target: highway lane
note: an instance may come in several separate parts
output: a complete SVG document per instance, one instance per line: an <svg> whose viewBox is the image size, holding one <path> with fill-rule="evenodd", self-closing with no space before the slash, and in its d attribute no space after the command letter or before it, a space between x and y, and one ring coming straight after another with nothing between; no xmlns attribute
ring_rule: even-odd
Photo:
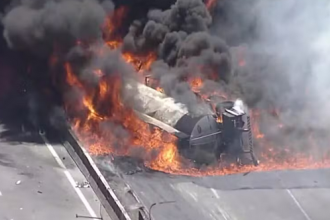
<svg viewBox="0 0 330 220"><path fill-rule="evenodd" d="M75 214L86 216L91 216L91 211L100 217L100 203L98 198L91 188L76 188L76 182L81 183L87 181L69 155L64 147L60 144L52 144L47 147L41 138L37 135L23 137L24 133L13 132L10 137L11 141L0 140L0 219L9 220L17 220L21 219L28 220L37 220L41 219L56 220L60 219L65 220L77 219ZM102 215L105 220L109 220L104 210L101 209ZM3 125L0 125L0 134L4 133L6 129ZM61 164L54 158L54 152L57 157ZM50 149L55 150L51 153Z"/></svg>
<svg viewBox="0 0 330 220"><path fill-rule="evenodd" d="M150 207L153 203L162 202L174 202L153 206L151 213L155 220L166 220L170 219L191 220L199 219L208 220L319 220L328 220L330 217L330 209L327 208L330 203L330 170L326 169L322 170L279 171L260 173L253 173L211 177L195 177L175 176L157 172L139 172L128 175L121 175L122 179L129 184L131 188L145 206ZM99 163L100 168L110 184L113 182L113 174Z"/></svg>

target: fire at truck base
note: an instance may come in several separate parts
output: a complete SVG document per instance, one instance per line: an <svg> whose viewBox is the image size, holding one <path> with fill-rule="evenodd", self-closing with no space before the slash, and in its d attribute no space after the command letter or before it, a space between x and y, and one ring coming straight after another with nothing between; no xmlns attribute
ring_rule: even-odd
<svg viewBox="0 0 330 220"><path fill-rule="evenodd" d="M123 96L126 103L140 103L134 109L136 114L144 121L153 126L158 127L167 132L176 135L178 139L177 147L181 155L191 160L197 165L209 165L218 162L226 162L227 158L234 159L240 165L244 159L257 166L259 162L254 153L253 148L253 140L250 119L248 112L248 108L244 105L243 101L239 99L232 101L224 101L216 104L216 114L191 115L184 104L176 102L173 98L168 97L164 94L141 83L132 80L128 80L124 89Z"/></svg>

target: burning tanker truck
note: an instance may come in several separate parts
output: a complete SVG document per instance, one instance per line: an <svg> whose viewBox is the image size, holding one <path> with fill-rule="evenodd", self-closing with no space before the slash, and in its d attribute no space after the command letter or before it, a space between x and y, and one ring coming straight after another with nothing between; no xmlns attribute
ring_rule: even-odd
<svg viewBox="0 0 330 220"><path fill-rule="evenodd" d="M181 155L195 162L195 164L211 164L223 159L224 155L234 159L237 163L241 164L243 158L257 166L259 163L254 153L253 140L250 119L247 108L242 100L238 99L233 101L225 101L217 103L215 109L215 114L205 114L197 116L191 115L185 105L177 102L172 98L167 96L163 93L152 88L145 84L132 80L126 80L123 94L124 100L128 103L139 103L133 107L137 115L144 121L165 131L178 136L178 149ZM244 155L248 156L242 157Z"/></svg>

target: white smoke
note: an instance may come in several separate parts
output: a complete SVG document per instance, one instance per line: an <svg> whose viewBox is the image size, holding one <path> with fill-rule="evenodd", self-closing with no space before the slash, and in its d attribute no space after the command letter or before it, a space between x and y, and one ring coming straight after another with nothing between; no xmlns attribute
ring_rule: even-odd
<svg viewBox="0 0 330 220"><path fill-rule="evenodd" d="M248 61L254 66L249 71L249 77L242 77L239 82L243 88L249 86L253 88L252 92L246 92L246 96L255 97L259 96L256 106L265 106L270 102L275 106L285 109L282 118L286 123L300 127L316 129L322 129L327 128L330 124L330 119L327 115L330 108L330 58L330 1L290 0L266 1L260 0L252 3L247 1L237 1L231 10L243 12L242 7L251 13L240 14L250 24L244 23L243 26L254 26L253 37L248 43L249 53L252 54ZM234 21L239 18L234 17L229 18ZM241 25L239 28L244 29Z"/></svg>

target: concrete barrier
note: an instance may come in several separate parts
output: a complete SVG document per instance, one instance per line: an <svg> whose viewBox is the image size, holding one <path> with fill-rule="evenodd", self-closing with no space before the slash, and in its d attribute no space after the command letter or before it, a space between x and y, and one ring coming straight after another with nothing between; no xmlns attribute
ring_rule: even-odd
<svg viewBox="0 0 330 220"><path fill-rule="evenodd" d="M88 170L89 174L93 179L97 185L97 186L116 215L119 220L144 220L148 219L147 211L144 207L139 211L138 215L138 219L132 219L126 210L125 207L118 198L114 192L114 191L110 186L88 153L81 145L75 135L71 129L65 129L65 131L62 130L62 136L63 140L64 140L70 144L74 151L81 160L83 164L86 168Z"/></svg>

